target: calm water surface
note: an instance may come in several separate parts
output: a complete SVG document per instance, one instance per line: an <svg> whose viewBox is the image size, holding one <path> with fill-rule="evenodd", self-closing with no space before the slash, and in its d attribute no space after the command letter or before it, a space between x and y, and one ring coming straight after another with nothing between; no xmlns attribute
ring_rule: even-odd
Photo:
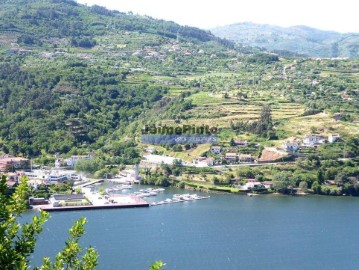
<svg viewBox="0 0 359 270"><path fill-rule="evenodd" d="M68 235L68 229L76 219L82 216L87 217L86 233L81 244L85 246L92 245L100 252L99 269L124 269L129 270L148 269L152 261L161 260L167 263L166 269L194 270L225 269L358 269L359 261L359 198L314 197L291 197L216 195L211 194L211 199L146 208L84 211L52 213L39 240L32 263L38 266L41 262L40 258L46 256L54 257L61 248ZM179 190L168 190L156 200L172 197L172 193L184 193ZM23 218L28 219L34 212L28 214Z"/></svg>

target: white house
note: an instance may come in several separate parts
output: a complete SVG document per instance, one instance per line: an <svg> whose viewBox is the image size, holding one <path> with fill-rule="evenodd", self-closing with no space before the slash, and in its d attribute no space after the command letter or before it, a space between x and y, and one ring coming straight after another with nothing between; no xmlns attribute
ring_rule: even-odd
<svg viewBox="0 0 359 270"><path fill-rule="evenodd" d="M194 159L193 160L193 164L197 167L202 167L213 166L214 164L214 160L213 158L199 157Z"/></svg>
<svg viewBox="0 0 359 270"><path fill-rule="evenodd" d="M221 152L221 147L219 146L212 146L211 148L211 152L216 154L220 154Z"/></svg>
<svg viewBox="0 0 359 270"><path fill-rule="evenodd" d="M311 134L311 135L306 136L303 140L303 144L304 146L308 146L312 147L319 144L324 144L326 141L326 137Z"/></svg>
<svg viewBox="0 0 359 270"><path fill-rule="evenodd" d="M64 159L62 158L57 158L55 161L55 168L59 168L66 164Z"/></svg>
<svg viewBox="0 0 359 270"><path fill-rule="evenodd" d="M72 156L64 161L66 162L66 163L68 167L74 167L77 161L83 159L92 159L93 157L92 153L87 155L76 155Z"/></svg>
<svg viewBox="0 0 359 270"><path fill-rule="evenodd" d="M340 139L340 135L338 134L330 134L328 137L328 142L333 143L339 140Z"/></svg>
<svg viewBox="0 0 359 270"><path fill-rule="evenodd" d="M298 144L287 142L285 142L282 146L283 149L288 152L293 152L298 151L299 147Z"/></svg>
<svg viewBox="0 0 359 270"><path fill-rule="evenodd" d="M248 179L246 184L244 184L241 188L241 190L246 190L262 188L264 187L263 184L255 179Z"/></svg>

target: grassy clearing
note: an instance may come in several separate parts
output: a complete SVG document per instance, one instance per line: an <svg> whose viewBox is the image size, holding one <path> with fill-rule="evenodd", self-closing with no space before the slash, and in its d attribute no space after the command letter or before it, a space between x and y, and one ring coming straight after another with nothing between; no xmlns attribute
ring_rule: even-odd
<svg viewBox="0 0 359 270"><path fill-rule="evenodd" d="M223 101L223 99L210 93L206 92L200 92L195 94L194 94L187 98L185 99L191 99L193 104L197 106L212 104L211 105L221 104Z"/></svg>
<svg viewBox="0 0 359 270"><path fill-rule="evenodd" d="M188 151L179 152L169 151L165 151L165 154L173 157L180 158L187 162L192 162L194 158L196 158L200 156L204 153L210 150L210 145L206 144L200 144L194 149L192 149Z"/></svg>
<svg viewBox="0 0 359 270"><path fill-rule="evenodd" d="M333 120L328 114L321 113L319 114L310 116L302 117L298 117L290 119L278 128L282 130L290 136L302 136L311 133L312 127L322 134L327 135L333 133L346 134L351 135L355 135L359 134L359 125L355 125L348 123Z"/></svg>

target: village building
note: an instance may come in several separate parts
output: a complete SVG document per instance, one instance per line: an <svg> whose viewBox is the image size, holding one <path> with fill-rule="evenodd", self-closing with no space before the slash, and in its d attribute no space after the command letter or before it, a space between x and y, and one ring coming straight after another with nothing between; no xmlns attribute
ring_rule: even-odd
<svg viewBox="0 0 359 270"><path fill-rule="evenodd" d="M225 159L229 162L236 162L238 157L236 153L226 153L225 155Z"/></svg>
<svg viewBox="0 0 359 270"><path fill-rule="evenodd" d="M298 151L302 142L302 140L298 138L294 137L292 137L287 139L286 139L285 143L282 145L282 149L285 151L290 152L294 152Z"/></svg>
<svg viewBox="0 0 359 270"><path fill-rule="evenodd" d="M246 190L259 189L264 188L264 185L260 182L255 179L249 179L248 178L247 183L246 182L243 186L242 185L240 189L242 190Z"/></svg>
<svg viewBox="0 0 359 270"><path fill-rule="evenodd" d="M12 155L4 154L6 155L0 155L0 171L13 170L29 166L29 160L25 158L20 157L16 157Z"/></svg>
<svg viewBox="0 0 359 270"><path fill-rule="evenodd" d="M70 167L74 167L76 163L78 160L89 159L93 159L93 155L91 154L87 154L89 155L76 155L72 156L69 158L65 160L67 166Z"/></svg>
<svg viewBox="0 0 359 270"><path fill-rule="evenodd" d="M266 181L262 182L262 183L266 189L271 189L273 186L273 182L271 181Z"/></svg>
<svg viewBox="0 0 359 270"><path fill-rule="evenodd" d="M50 197L49 202L55 207L57 207L68 204L69 203L80 203L87 199L85 198L83 193L79 194L55 194Z"/></svg>
<svg viewBox="0 0 359 270"><path fill-rule="evenodd" d="M212 146L211 148L211 152L216 154L220 154L222 149L221 148L220 146Z"/></svg>
<svg viewBox="0 0 359 270"><path fill-rule="evenodd" d="M339 141L340 139L340 135L338 134L330 134L328 137L328 141L329 143L333 143Z"/></svg>
<svg viewBox="0 0 359 270"><path fill-rule="evenodd" d="M299 150L299 145L297 144L292 143L288 142L285 142L282 146L283 150L287 151L288 152L294 152Z"/></svg>
<svg viewBox="0 0 359 270"><path fill-rule="evenodd" d="M64 158L57 158L55 161L55 168L60 168L67 165L67 163L66 163Z"/></svg>
<svg viewBox="0 0 359 270"><path fill-rule="evenodd" d="M214 164L214 158L199 157L194 159L193 158L193 163L196 167L200 167L213 166Z"/></svg>
<svg viewBox="0 0 359 270"><path fill-rule="evenodd" d="M303 146L312 147L325 143L327 138L323 136L311 134L311 135L306 136L303 140Z"/></svg>
<svg viewBox="0 0 359 270"><path fill-rule="evenodd" d="M248 142L246 141L244 141L234 140L234 145L236 146L243 147L247 147L248 146Z"/></svg>

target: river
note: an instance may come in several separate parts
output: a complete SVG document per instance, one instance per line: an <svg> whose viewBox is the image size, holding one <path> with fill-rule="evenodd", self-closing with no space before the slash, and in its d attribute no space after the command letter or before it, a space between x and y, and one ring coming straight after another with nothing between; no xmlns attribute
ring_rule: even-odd
<svg viewBox="0 0 359 270"><path fill-rule="evenodd" d="M211 199L134 209L123 209L65 212L53 213L38 241L32 264L38 266L41 262L40 258L46 256L54 257L63 246L68 234L68 230L76 219L82 216L87 218L86 233L81 242L82 246L93 245L100 253L98 269L114 269L137 270L149 269L150 263L159 260L165 261L167 270L254 269L357 269L359 264L359 198L312 196L302 197L276 196L258 196L252 197L236 195L225 195L211 194ZM172 197L173 193L189 192L176 189L167 189L165 193L155 200ZM29 212L23 218L28 219L35 212Z"/></svg>

